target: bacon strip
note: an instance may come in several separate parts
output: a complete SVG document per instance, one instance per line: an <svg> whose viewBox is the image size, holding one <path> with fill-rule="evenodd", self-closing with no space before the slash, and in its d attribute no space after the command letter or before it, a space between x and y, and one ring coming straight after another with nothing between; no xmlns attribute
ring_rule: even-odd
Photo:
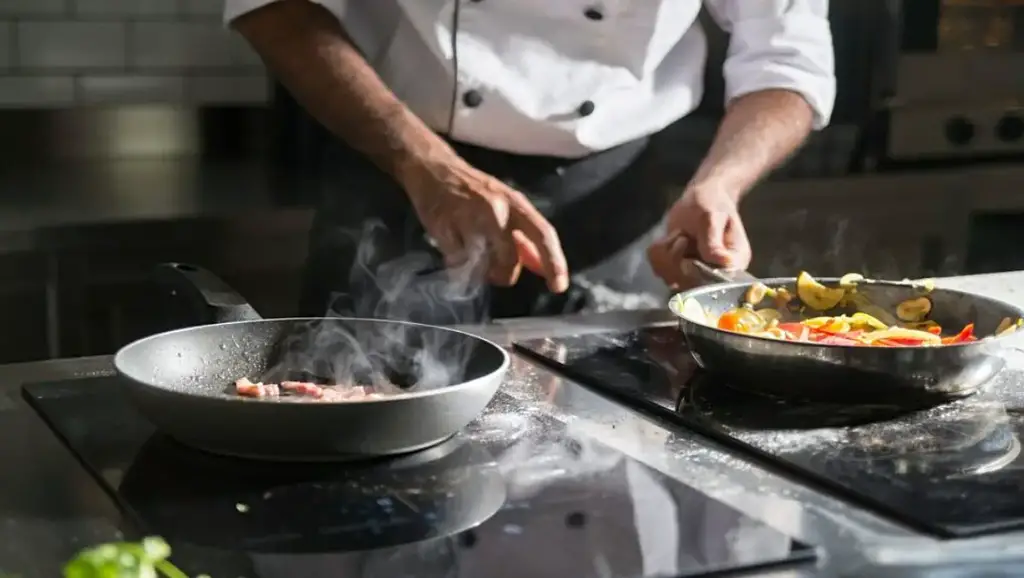
<svg viewBox="0 0 1024 578"><path fill-rule="evenodd" d="M259 398L266 397L277 397L281 394L277 384L252 383L248 378L243 377L235 382L236 392L239 396Z"/></svg>
<svg viewBox="0 0 1024 578"><path fill-rule="evenodd" d="M375 393L362 386L321 386L311 382L291 381L284 381L279 384L254 383L247 378L243 377L235 382L236 395L254 398L281 397L287 393L287 397L304 398L310 401L339 401L382 398L380 394Z"/></svg>

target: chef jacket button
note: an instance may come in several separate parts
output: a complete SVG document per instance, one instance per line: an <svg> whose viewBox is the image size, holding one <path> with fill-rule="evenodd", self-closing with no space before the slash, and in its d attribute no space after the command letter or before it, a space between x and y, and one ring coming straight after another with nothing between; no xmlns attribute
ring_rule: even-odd
<svg viewBox="0 0 1024 578"><path fill-rule="evenodd" d="M578 108L577 113L582 117L588 116L594 112L595 108L595 105L592 101L588 100L582 103Z"/></svg>
<svg viewBox="0 0 1024 578"><path fill-rule="evenodd" d="M586 515L582 512L571 512L566 516L565 521L566 526L572 528L582 528L586 523Z"/></svg>
<svg viewBox="0 0 1024 578"><path fill-rule="evenodd" d="M483 98L479 92L475 90L469 90L464 93L462 99L465 106L469 108L475 108L482 104Z"/></svg>
<svg viewBox="0 0 1024 578"><path fill-rule="evenodd" d="M584 16L588 19L595 21L599 21L604 19L604 15L599 9L594 7L589 7L584 12Z"/></svg>
<svg viewBox="0 0 1024 578"><path fill-rule="evenodd" d="M477 540L476 534L472 530L468 530L459 535L458 541L463 548L472 548L476 544Z"/></svg>

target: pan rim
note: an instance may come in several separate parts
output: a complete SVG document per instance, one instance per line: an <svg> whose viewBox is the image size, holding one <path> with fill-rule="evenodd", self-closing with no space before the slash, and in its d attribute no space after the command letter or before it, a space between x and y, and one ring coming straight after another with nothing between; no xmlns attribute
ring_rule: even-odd
<svg viewBox="0 0 1024 578"><path fill-rule="evenodd" d="M1016 333L1000 336L988 336L973 342L926 346L921 345L893 347L856 346L837 344L793 342L730 331L699 323L683 317L680 311L672 304L696 295L702 295L718 290L726 290L750 286L754 282L734 282L732 283L719 283L697 287L673 294L668 301L667 308L680 321L717 334L737 337L798 348L823 348L862 351L866 350L902 352L909 351L935 351L950 348L965 348L1000 342L1016 335ZM940 291L945 293L986 300L998 304L1016 312L1019 318L1024 319L1024 308L999 299L965 291L936 286L930 293ZM797 277L776 277L757 280L764 285L796 283ZM880 280L871 285L905 286L907 282ZM818 281L839 283L839 277L821 277Z"/></svg>
<svg viewBox="0 0 1024 578"><path fill-rule="evenodd" d="M114 355L113 364L119 375L146 387L158 390L162 393L192 398L197 395L163 387L138 378L130 372L124 370L122 361L131 349L148 341L176 334L210 327L285 322L349 321L391 324L413 326L445 331L469 337L490 346L501 354L502 360L497 368L484 375L470 380L422 391L415 391L388 395L378 398L367 398L310 403L294 402L271 402L277 407L331 407L339 405L346 405L394 401L427 397L470 388L480 381L495 375L504 375L511 363L511 357L506 349L490 340L466 331L445 326L427 324L401 320L357 317L288 317L284 318L266 318L235 321L179 328L143 337L121 347ZM200 396L206 401L229 403L246 403L269 404L266 400L241 396Z"/></svg>

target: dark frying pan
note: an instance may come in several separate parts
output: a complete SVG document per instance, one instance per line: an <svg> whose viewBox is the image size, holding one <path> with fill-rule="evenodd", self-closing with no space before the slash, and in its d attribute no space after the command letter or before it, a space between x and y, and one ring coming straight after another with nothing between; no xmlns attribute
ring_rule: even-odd
<svg viewBox="0 0 1024 578"><path fill-rule="evenodd" d="M332 461L395 455L430 447L448 439L478 416L491 400L507 371L510 356L500 347L481 338L453 329L391 320L337 318L262 319L231 287L209 272L192 265L168 264L159 267L161 281L170 285L177 299L204 306L210 324L171 331L144 338L121 348L113 363L128 385L128 392L135 405L158 429L187 445L219 454L282 461ZM233 381L242 377L276 383L288 379L332 382L342 376L359 383L386 384L392 394L380 399L334 402L305 402L242 398L233 394Z"/></svg>
<svg viewBox="0 0 1024 578"><path fill-rule="evenodd" d="M693 298L714 317L739 305L751 281L710 285L675 295L670 302L670 308L680 319L680 326L692 355L703 369L718 375L735 387L777 396L865 403L936 403L973 394L1004 367L1006 354L1017 349L1018 334L963 344L934 347L856 347L785 342L740 334L693 322L680 314L684 299ZM977 336L992 335L1004 318L1024 318L1024 309L995 299L956 290L937 288L926 295L932 302L931 318L945 328L959 328L974 322ZM892 312L901 301L921 295L920 291L905 283L872 282L857 289L874 305ZM786 287L795 295L796 280L792 277L762 280L769 287ZM839 279L822 279L822 283L835 285Z"/></svg>

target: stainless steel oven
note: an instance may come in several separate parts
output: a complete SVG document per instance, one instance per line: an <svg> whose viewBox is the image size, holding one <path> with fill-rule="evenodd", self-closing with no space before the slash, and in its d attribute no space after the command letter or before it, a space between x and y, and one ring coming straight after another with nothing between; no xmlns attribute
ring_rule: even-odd
<svg viewBox="0 0 1024 578"><path fill-rule="evenodd" d="M901 3L900 48L897 59L893 93L884 105L889 115L884 154L890 160L966 160L1014 157L1024 158L1024 0L905 0Z"/></svg>

